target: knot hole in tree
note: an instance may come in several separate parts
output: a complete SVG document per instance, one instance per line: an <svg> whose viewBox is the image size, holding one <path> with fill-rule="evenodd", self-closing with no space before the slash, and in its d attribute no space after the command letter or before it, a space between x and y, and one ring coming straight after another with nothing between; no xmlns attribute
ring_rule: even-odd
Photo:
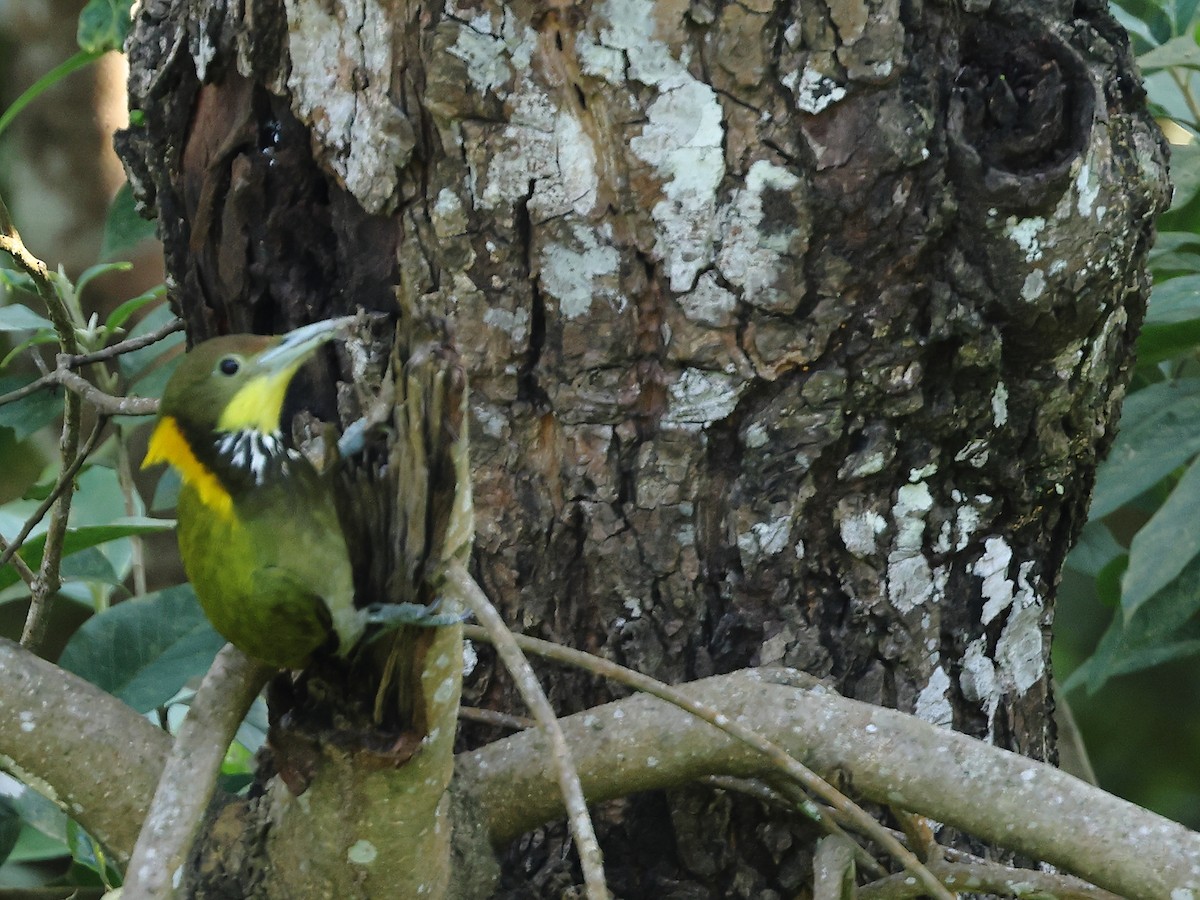
<svg viewBox="0 0 1200 900"><path fill-rule="evenodd" d="M1055 36L1033 25L982 20L966 30L960 45L957 71L953 73L948 112L949 135L960 184L975 194L982 190L986 202L1010 209L1031 209L1054 203L1067 185L1073 161L1085 150L1093 116L1095 90L1084 63L1074 49Z"/></svg>

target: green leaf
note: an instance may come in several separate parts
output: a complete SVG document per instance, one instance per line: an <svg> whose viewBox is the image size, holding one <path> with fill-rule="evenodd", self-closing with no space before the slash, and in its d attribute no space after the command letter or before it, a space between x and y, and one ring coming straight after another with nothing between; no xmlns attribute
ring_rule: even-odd
<svg viewBox="0 0 1200 900"><path fill-rule="evenodd" d="M0 865L4 862L8 857L16 843L21 831L22 825L20 814L11 800L6 796L0 794Z"/></svg>
<svg viewBox="0 0 1200 900"><path fill-rule="evenodd" d="M25 273L0 266L0 286L9 291L22 291L30 293L36 293L36 287L31 277Z"/></svg>
<svg viewBox="0 0 1200 900"><path fill-rule="evenodd" d="M132 314L149 304L162 299L166 293L166 286L161 284L138 296L125 301L118 306L108 317L105 323L106 329L113 332L122 327Z"/></svg>
<svg viewBox="0 0 1200 900"><path fill-rule="evenodd" d="M1143 24L1148 34L1159 44L1164 43L1173 36L1172 22L1160 4L1151 0L1114 0L1114 4L1126 13L1133 19Z"/></svg>
<svg viewBox="0 0 1200 900"><path fill-rule="evenodd" d="M1143 73L1148 74L1165 69L1175 67L1194 69L1200 68L1200 47L1190 33L1173 38L1160 46L1138 56L1137 61Z"/></svg>
<svg viewBox="0 0 1200 900"><path fill-rule="evenodd" d="M86 286L97 277L112 272L122 272L132 270L132 263L125 261L116 261L95 264L86 269L79 277L75 284L74 288L76 295L81 295Z"/></svg>
<svg viewBox="0 0 1200 900"><path fill-rule="evenodd" d="M1174 5L1173 22L1177 33L1182 33L1188 30L1195 16L1198 5L1200 5L1200 0L1175 0Z"/></svg>
<svg viewBox="0 0 1200 900"><path fill-rule="evenodd" d="M112 50L121 51L131 26L131 14L132 0L89 0L79 15L77 30L77 43L84 52L98 54Z"/></svg>
<svg viewBox="0 0 1200 900"><path fill-rule="evenodd" d="M152 368L159 359L181 345L185 340L184 332L174 332L161 341L141 349L118 356L118 364L124 377L129 381L133 381ZM128 336L132 338L146 334L164 326L175 318L174 314L167 303L152 310L131 329ZM143 390L138 390L141 396L155 396Z"/></svg>
<svg viewBox="0 0 1200 900"><path fill-rule="evenodd" d="M114 884L120 884L120 873L116 871L103 848L95 838L74 820L67 820L67 840L75 863L99 875L105 887L111 891Z"/></svg>
<svg viewBox="0 0 1200 900"><path fill-rule="evenodd" d="M1193 462L1162 505L1134 537L1131 544L1129 566L1122 580L1121 604L1127 621L1143 603L1175 579L1188 564L1200 554L1200 517L1195 513L1200 506L1200 462Z"/></svg>
<svg viewBox="0 0 1200 900"><path fill-rule="evenodd" d="M0 369L6 368L11 361L26 350L34 346L51 343L55 343L59 340L56 334L42 331L35 334L31 337L19 343L0 360Z"/></svg>
<svg viewBox="0 0 1200 900"><path fill-rule="evenodd" d="M1094 654L1068 678L1064 686L1069 691L1086 684L1089 693L1094 694L1112 677L1145 669L1176 659L1200 653L1200 619L1195 616L1200 609L1200 556L1190 562L1173 582L1141 606L1129 621L1117 611Z"/></svg>
<svg viewBox="0 0 1200 900"><path fill-rule="evenodd" d="M112 259L131 251L144 241L156 238L156 221L143 218L136 210L136 204L130 184L126 182L118 190L109 208L104 227L104 232L100 254L103 259Z"/></svg>
<svg viewBox="0 0 1200 900"><path fill-rule="evenodd" d="M1141 494L1200 452L1200 379L1182 379L1153 384L1131 394L1126 401L1121 421L1121 429L1104 464L1099 469L1090 513L1091 519L1100 519Z"/></svg>
<svg viewBox="0 0 1200 900"><path fill-rule="evenodd" d="M1137 342L1137 357L1139 366L1154 365L1165 360L1190 352L1200 344L1200 320L1191 320L1183 322L1161 325L1147 325L1142 331Z"/></svg>
<svg viewBox="0 0 1200 900"><path fill-rule="evenodd" d="M177 470L169 465L160 477L155 488L151 505L151 510L156 513L164 513L176 508L182 482Z"/></svg>
<svg viewBox="0 0 1200 900"><path fill-rule="evenodd" d="M100 52L81 50L40 78L32 85L20 94L0 115L0 135L4 132L19 113L42 93L75 71L88 65L100 56Z"/></svg>
<svg viewBox="0 0 1200 900"><path fill-rule="evenodd" d="M1093 518L1085 525L1075 546L1066 558L1064 565L1076 572L1094 577L1115 559L1125 553L1125 549L1116 541L1111 532L1103 523Z"/></svg>
<svg viewBox="0 0 1200 900"><path fill-rule="evenodd" d="M109 525L69 528L64 539L64 558L81 550L124 537L174 530L175 523L170 521L140 518L123 519L118 519ZM22 547L20 552L23 559L35 570L40 564L45 538L44 534L29 539ZM0 568L0 591L18 582L20 578L10 563Z"/></svg>
<svg viewBox="0 0 1200 900"><path fill-rule="evenodd" d="M120 587L124 584L117 574L108 558L97 547L90 547L62 559L60 574L64 581L79 581L111 585Z"/></svg>
<svg viewBox="0 0 1200 900"><path fill-rule="evenodd" d="M1200 274L1172 278L1154 286L1146 316L1146 323L1154 325L1175 323L1200 318Z"/></svg>
<svg viewBox="0 0 1200 900"><path fill-rule="evenodd" d="M18 304L11 304L0 308L0 332L25 331L34 331L48 328L53 333L53 324L50 320L45 318L26 307Z"/></svg>
<svg viewBox="0 0 1200 900"><path fill-rule="evenodd" d="M224 642L207 621L189 585L182 585L118 604L85 622L68 643L60 659L61 666L113 694L140 712L147 712L166 703L192 678L203 675Z"/></svg>
<svg viewBox="0 0 1200 900"><path fill-rule="evenodd" d="M50 387L33 393L19 400L0 406L0 427L12 428L17 441L22 441L51 423L62 413L62 396ZM24 386L34 379L23 376L2 376L0 380L0 395L14 391Z"/></svg>

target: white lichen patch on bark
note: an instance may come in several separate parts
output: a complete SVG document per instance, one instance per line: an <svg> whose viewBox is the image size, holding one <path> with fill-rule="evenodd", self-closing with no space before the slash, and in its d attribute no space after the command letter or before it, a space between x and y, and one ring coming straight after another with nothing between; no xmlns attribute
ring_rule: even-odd
<svg viewBox="0 0 1200 900"><path fill-rule="evenodd" d="M981 592L985 601L982 613L981 620L984 625L988 624L1009 607L1013 603L1015 592L1013 584L1008 577L1008 571L1012 558L1012 551L1005 539L998 537L989 537L985 542L983 556L972 565L972 572L983 581Z"/></svg>
<svg viewBox="0 0 1200 900"><path fill-rule="evenodd" d="M652 168L662 184L662 199L653 206L652 215L657 227L655 252L666 264L672 291L690 291L699 273L712 263L715 234L716 191L725 173L722 110L714 89L690 75L686 59L677 58L668 44L657 35L656 4L647 0L607 0L598 12L607 25L600 28L596 47L581 40L581 58L599 73L611 72L615 84L624 76L658 89L659 93L646 109L647 120L641 134L629 142L633 153ZM611 52L619 51L625 59L624 72L618 72Z"/></svg>
<svg viewBox="0 0 1200 900"><path fill-rule="evenodd" d="M449 188L441 188L430 211L435 234L440 238L444 238L456 236L466 233L469 223L464 205L458 195Z"/></svg>
<svg viewBox="0 0 1200 900"><path fill-rule="evenodd" d="M945 727L951 726L953 722L953 708L947 695L951 686L950 677L939 663L934 669L927 683L918 696L914 708L914 714L919 718L932 724Z"/></svg>
<svg viewBox="0 0 1200 900"><path fill-rule="evenodd" d="M596 299L605 299L623 306L618 281L620 258L619 251L601 238L607 235L598 235L597 230L584 224L575 224L569 229L574 241L573 246L552 242L545 245L540 252L539 282L543 290L558 301L560 313L564 318L575 319L586 315Z"/></svg>
<svg viewBox="0 0 1200 900"><path fill-rule="evenodd" d="M1022 299L1031 303L1037 300L1045 290L1046 286L1046 277L1044 272L1039 269L1034 269L1027 274L1022 285L1021 292Z"/></svg>
<svg viewBox="0 0 1200 900"><path fill-rule="evenodd" d="M723 327L733 324L737 304L735 295L720 285L712 272L706 272L699 277L693 289L677 298L684 315L690 320L715 327Z"/></svg>
<svg viewBox="0 0 1200 900"><path fill-rule="evenodd" d="M981 615L981 624L988 625L1004 613L1008 614L996 648L994 670L985 671L983 661L986 647L968 648L963 678L964 695L983 706L990 716L999 703L999 691L1011 691L1021 696L1045 675L1044 640L1041 620L1044 604L1030 581L1035 562L1028 559L1019 565L1015 579L1009 577L1013 556L1012 548L1002 537L989 537L984 544L984 554L972 567L973 574L982 579L981 593L985 601Z"/></svg>
<svg viewBox="0 0 1200 900"><path fill-rule="evenodd" d="M706 426L726 418L734 409L741 394L747 388L747 381L722 373L686 367L668 387L669 407L663 419L663 425L680 427L693 426Z"/></svg>
<svg viewBox="0 0 1200 900"><path fill-rule="evenodd" d="M753 566L755 561L765 556L773 556L780 553L787 547L791 533L792 516L790 512L767 521L756 522L747 529L741 530L736 538L743 565L749 568Z"/></svg>
<svg viewBox="0 0 1200 900"><path fill-rule="evenodd" d="M348 848L347 853L347 860L352 863L364 866L369 865L374 862L378 855L378 850L371 842L361 838Z"/></svg>
<svg viewBox="0 0 1200 900"><path fill-rule="evenodd" d="M776 288L782 256L802 255L807 248L807 231L799 221L789 227L774 221L769 232L764 227L764 192L792 193L802 185L802 180L790 172L765 160L758 160L751 165L744 187L736 191L730 203L721 210L719 232L722 238L717 257L717 266L727 281L740 288L744 301L763 309L779 312L792 312L804 298L793 283Z"/></svg>
<svg viewBox="0 0 1200 900"><path fill-rule="evenodd" d="M510 9L504 9L499 23L494 23L488 14L475 14L470 10L456 8L454 4L446 3L446 12L450 17L466 21L449 52L466 63L468 76L473 86L483 95L507 83L517 73L529 68L535 36L529 26L520 26Z"/></svg>
<svg viewBox="0 0 1200 900"><path fill-rule="evenodd" d="M1027 262L1034 262L1041 259L1043 255L1043 249L1040 235L1046 225L1046 218L1039 216L1019 219L1014 216L1009 216L1005 223L1004 232L1023 252Z"/></svg>
<svg viewBox="0 0 1200 900"><path fill-rule="evenodd" d="M724 133L721 108L712 87L690 78L667 88L647 108L648 119L640 135L631 140L633 154L653 168L661 181L663 198L653 206L652 215L657 227L655 253L666 262L671 290L681 292L692 289L698 274L712 263L715 238L716 192L725 171L722 143Z"/></svg>
<svg viewBox="0 0 1200 900"><path fill-rule="evenodd" d="M1002 679L1021 696L1045 675L1044 641L1041 620L1043 609L1042 600L1023 588L1020 593L1022 600L1015 605L997 643L996 656ZM1022 564L1021 569L1023 574L1034 564L1030 561Z"/></svg>
<svg viewBox="0 0 1200 900"><path fill-rule="evenodd" d="M892 513L895 535L887 566L887 590L889 601L900 612L908 612L935 597L934 574L923 552L924 533L926 527L925 516L932 509L933 501L927 483L920 483L900 486Z"/></svg>
<svg viewBox="0 0 1200 900"><path fill-rule="evenodd" d="M411 124L391 94L392 78L396 65L392 44L391 12L375 0L350 0L334 5L320 0L284 0L288 25L289 88L294 113L312 129L317 158L337 177L368 212L377 213L390 209L399 179L399 171L407 162L416 140Z"/></svg>
<svg viewBox="0 0 1200 900"><path fill-rule="evenodd" d="M1008 394L1007 388L1003 382L998 382L993 392L991 399L991 405L993 416L993 422L996 427L1001 427L1007 424L1008 420L1008 410L1007 406Z"/></svg>
<svg viewBox="0 0 1200 900"><path fill-rule="evenodd" d="M499 134L485 131L484 141L467 148L472 177L471 190L477 204L486 209L509 207L528 198L529 213L538 222L567 214L588 215L595 204L598 183L595 165L595 151L584 129L569 109L561 108L538 86L529 79L521 79L508 100L512 108L509 120Z"/></svg>
<svg viewBox="0 0 1200 900"><path fill-rule="evenodd" d="M501 330L511 337L514 343L521 344L526 342L528 337L529 313L526 309L518 309L514 311L507 310L497 307L489 307L484 314L483 319L486 324Z"/></svg>
<svg viewBox="0 0 1200 900"><path fill-rule="evenodd" d="M851 554L859 558L867 558L877 551L877 538L886 531L887 521L883 516L871 509L855 509L854 505L843 499L834 510L834 518L844 545Z"/></svg>
<svg viewBox="0 0 1200 900"><path fill-rule="evenodd" d="M781 82L793 92L798 109L811 115L817 114L846 97L846 89L831 78L811 68L806 68L799 72L788 73L781 78Z"/></svg>
<svg viewBox="0 0 1200 900"><path fill-rule="evenodd" d="M1076 176L1074 184L1077 195L1076 206L1079 216L1090 216L1100 192L1100 181L1086 157L1082 163ZM1102 218L1105 208L1101 206L1097 211L1097 219Z"/></svg>

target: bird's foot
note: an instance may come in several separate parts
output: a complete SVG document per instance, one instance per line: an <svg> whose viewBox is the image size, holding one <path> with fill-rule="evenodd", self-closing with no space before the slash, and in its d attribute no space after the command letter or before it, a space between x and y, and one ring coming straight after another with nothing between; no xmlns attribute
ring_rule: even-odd
<svg viewBox="0 0 1200 900"><path fill-rule="evenodd" d="M470 617L470 612L439 612L442 602L440 597L428 605L410 603L388 604L373 604L365 609L367 624L379 626L386 632L403 626L428 627L442 627L461 623Z"/></svg>

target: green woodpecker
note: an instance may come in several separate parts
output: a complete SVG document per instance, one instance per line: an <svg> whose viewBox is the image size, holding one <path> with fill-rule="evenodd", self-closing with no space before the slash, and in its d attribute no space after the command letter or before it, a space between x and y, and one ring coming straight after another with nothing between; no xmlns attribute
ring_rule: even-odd
<svg viewBox="0 0 1200 900"><path fill-rule="evenodd" d="M166 461L180 473L182 483L178 503L178 541L185 568L207 617L224 637L251 656L278 668L299 668L323 645L343 656L354 647L369 621L366 612L355 609L353 576L346 544L334 504L332 480L284 442L280 419L286 390L302 364L350 320L317 322L281 336L234 335L207 340L187 354L169 380L143 466Z"/></svg>

